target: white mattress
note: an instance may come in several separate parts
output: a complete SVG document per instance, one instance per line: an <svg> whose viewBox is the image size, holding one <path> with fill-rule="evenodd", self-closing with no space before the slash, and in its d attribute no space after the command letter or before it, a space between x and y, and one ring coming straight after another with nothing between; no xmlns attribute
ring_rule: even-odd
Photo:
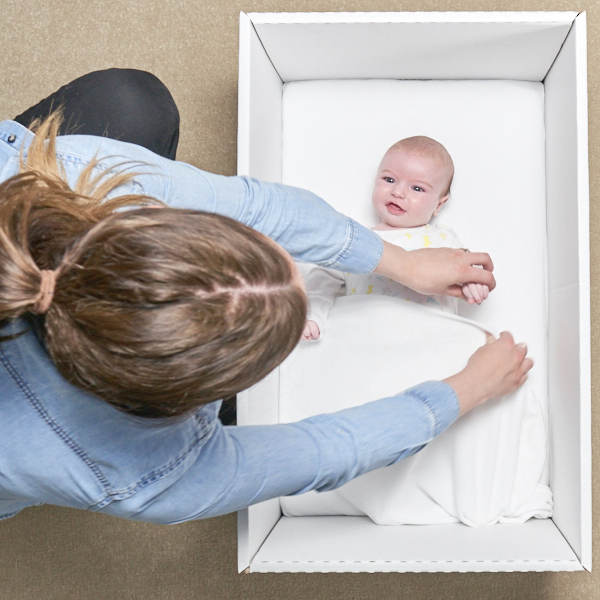
<svg viewBox="0 0 600 600"><path fill-rule="evenodd" d="M283 183L308 188L326 199L332 206L367 226L375 225L370 203L372 183L381 156L394 141L412 135L428 135L443 143L454 159L455 171L450 199L435 221L453 228L468 249L488 251L494 262L497 287L480 307L461 303L461 314L492 331L510 330L517 341L525 341L536 364L529 377L528 390L537 397L539 433L547 427L545 154L544 147L544 89L542 83L504 80L484 81L434 81L344 80L294 82L283 86ZM444 449L443 438L414 456L369 476L369 489L360 489L360 477L336 490L281 498L282 514L289 516L329 514L351 515L368 514L375 500L390 491L390 480L404 481L403 493L393 500L399 505L395 521L393 504L385 506L389 522L407 522L405 506L416 501L415 523L443 523L462 519L435 498L406 486L408 470L422 462L422 481L428 477L424 469L434 468L436 448ZM376 391L381 395L357 398L347 394L328 394L319 378L303 378L303 385L290 385L313 359L328 360L322 352L340 353L333 345L315 350L318 344L301 343L281 366L279 422L288 422L398 393L403 387ZM469 415L454 424L438 438L454 436L457 430L481 444L479 455L488 457L489 473L495 472L508 436L491 440L481 435L492 421L535 427L531 410L527 422L515 412L514 404L494 404L495 416L486 406L475 409L488 415L469 419ZM546 445L539 444L520 448L520 459L542 465L536 493L520 516L550 516ZM331 322L342 325L353 305L345 297L332 308ZM352 373L362 381L368 381L369 373ZM448 480L448 486L459 484L460 476ZM461 491L446 489L447 497ZM486 465L479 465L479 472L486 472ZM507 519L519 519L513 512ZM525 429L518 434L525 440Z"/></svg>

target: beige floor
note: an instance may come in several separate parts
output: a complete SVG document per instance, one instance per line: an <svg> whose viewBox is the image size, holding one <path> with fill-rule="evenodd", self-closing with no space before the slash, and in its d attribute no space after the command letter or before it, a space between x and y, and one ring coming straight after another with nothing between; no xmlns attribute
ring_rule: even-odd
<svg viewBox="0 0 600 600"><path fill-rule="evenodd" d="M600 76L597 66L600 59L600 0L577 2L533 0L528 1L402 0L294 1L142 0L128 2L119 0L92 3L81 0L3 0L0 65L3 87L0 97L0 119L14 116L70 80L89 71L113 66L149 69L168 85L180 109L182 130L177 158L219 173L234 174L236 162L237 45L239 11L442 10L588 10L592 268L592 315L600 315L596 295L600 228L599 189L600 136L598 114L600 103ZM53 507L28 508L17 517L0 523L0 600L47 600L148 599L152 600L309 598L350 600L367 598L456 599L587 599L600 598L600 566L590 573L418 574L236 574L236 515L166 527L127 521L101 515ZM594 539L600 543L599 485L597 480L594 508ZM600 435L600 413L594 412L593 437ZM598 325L592 328L594 357L598 348ZM594 440L595 465L600 465L600 445ZM593 390L597 397L598 373L593 371Z"/></svg>

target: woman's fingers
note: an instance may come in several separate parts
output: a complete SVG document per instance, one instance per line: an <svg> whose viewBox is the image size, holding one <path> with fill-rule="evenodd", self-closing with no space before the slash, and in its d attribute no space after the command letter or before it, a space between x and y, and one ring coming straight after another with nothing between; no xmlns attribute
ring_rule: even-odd
<svg viewBox="0 0 600 600"><path fill-rule="evenodd" d="M456 284L450 286L446 289L446 293L448 296L460 298L464 298L463 290L464 286Z"/></svg>
<svg viewBox="0 0 600 600"><path fill-rule="evenodd" d="M534 361L529 358L525 358L521 364L520 373L520 377L518 386L520 387L528 378L528 373L534 365Z"/></svg>
<svg viewBox="0 0 600 600"><path fill-rule="evenodd" d="M465 282L475 283L479 284L486 285L490 291L494 289L496 284L495 279L491 272L494 268L493 263L489 254L481 252L464 252L462 256L468 266L465 275Z"/></svg>
<svg viewBox="0 0 600 600"><path fill-rule="evenodd" d="M534 361L530 358L526 358L523 362L521 366L523 373L527 373L533 366L534 365Z"/></svg>
<svg viewBox="0 0 600 600"><path fill-rule="evenodd" d="M512 334L508 331L502 331L499 336L499 339L508 342L512 345L514 344L514 340Z"/></svg>
<svg viewBox="0 0 600 600"><path fill-rule="evenodd" d="M491 272L476 266L470 266L464 276L465 281L486 285L490 291L494 289L496 285L495 278Z"/></svg>
<svg viewBox="0 0 600 600"><path fill-rule="evenodd" d="M480 265L486 271L491 272L494 268L492 260L488 253L480 252L470 252L470 251L464 254L467 258L470 265Z"/></svg>

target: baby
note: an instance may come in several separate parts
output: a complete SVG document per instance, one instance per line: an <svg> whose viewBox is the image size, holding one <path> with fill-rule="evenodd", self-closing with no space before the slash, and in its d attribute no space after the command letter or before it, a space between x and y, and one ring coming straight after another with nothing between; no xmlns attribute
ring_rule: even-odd
<svg viewBox="0 0 600 600"><path fill-rule="evenodd" d="M373 228L384 240L410 250L428 247L444 247L461 248L461 243L450 228L430 224L430 220L437 215L449 196L454 172L453 161L444 146L435 140L425 136L415 136L399 140L387 150L379 166L372 196L372 202L378 221ZM309 302L309 309L303 335L303 340L317 340L323 331L329 311L336 297L344 294L381 294L401 297L406 300L422 303L433 303L443 310L457 314L457 298L443 296L425 296L383 276L374 274L360 275L342 272L307 263L298 263L305 280ZM462 290L469 303L480 303L488 297L489 288L481 284L466 284Z"/></svg>

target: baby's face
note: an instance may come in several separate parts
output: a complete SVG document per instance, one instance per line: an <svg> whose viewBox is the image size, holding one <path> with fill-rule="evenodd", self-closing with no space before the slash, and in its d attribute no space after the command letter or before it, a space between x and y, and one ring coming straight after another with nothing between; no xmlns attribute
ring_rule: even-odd
<svg viewBox="0 0 600 600"><path fill-rule="evenodd" d="M379 220L379 225L389 228L415 227L427 224L433 216L437 215L441 206L447 199L449 195L443 195L447 188L450 176L449 167L445 165L436 157L419 154L403 148L398 148L386 153L379 167L372 197L373 206Z"/></svg>

